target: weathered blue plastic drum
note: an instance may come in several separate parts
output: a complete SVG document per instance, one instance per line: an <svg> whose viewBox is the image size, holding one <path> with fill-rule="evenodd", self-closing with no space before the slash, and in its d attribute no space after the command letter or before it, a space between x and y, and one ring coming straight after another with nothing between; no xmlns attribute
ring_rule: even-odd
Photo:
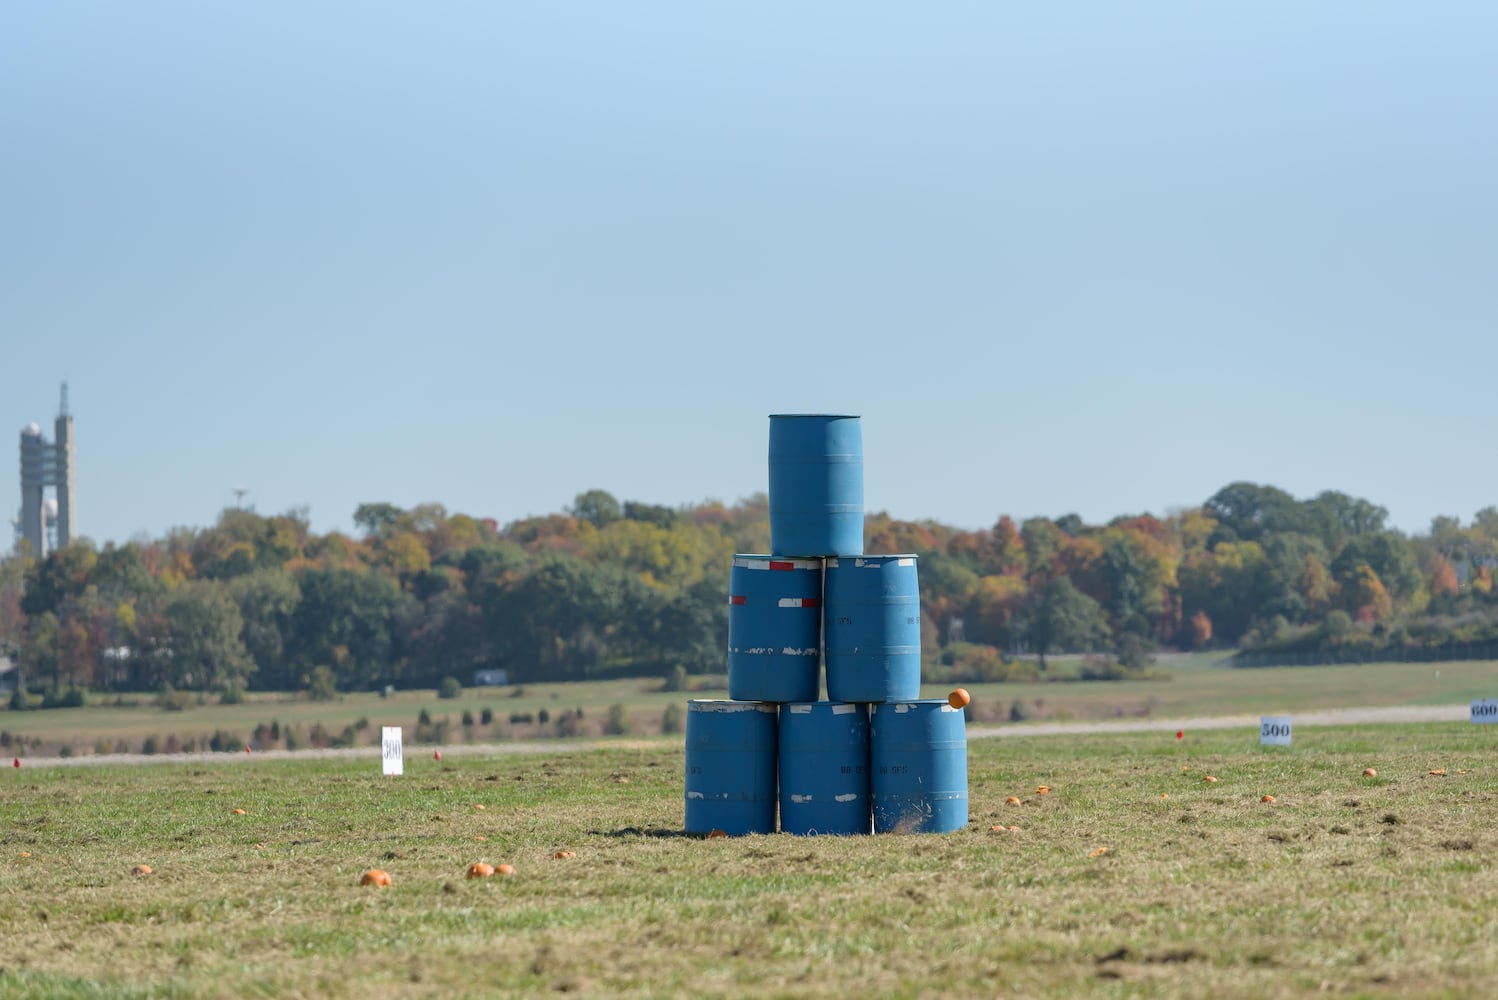
<svg viewBox="0 0 1498 1000"><path fill-rule="evenodd" d="M968 822L968 791L964 713L941 699L886 703L874 706L871 718L871 789L875 833L947 833L963 828Z"/></svg>
<svg viewBox="0 0 1498 1000"><path fill-rule="evenodd" d="M859 417L843 415L796 415L771 415L769 450L769 509L772 552L778 555L807 557L853 555L863 552L864 504L862 435Z"/></svg>
<svg viewBox="0 0 1498 1000"><path fill-rule="evenodd" d="M913 701L919 697L921 644L919 587L915 555L906 554L827 559L824 583L824 636L828 699L832 701L861 702Z"/></svg>
<svg viewBox="0 0 1498 1000"><path fill-rule="evenodd" d="M728 648L728 686L730 699L784 703L816 701L820 684L823 564L821 559L783 559L761 555L735 555L730 576Z"/></svg>
<svg viewBox="0 0 1498 1000"><path fill-rule="evenodd" d="M780 789L779 794L781 832L800 835L846 835L867 834L872 830L869 763L869 726L866 706L844 703L818 702L782 705L780 712L779 735Z"/></svg>
<svg viewBox="0 0 1498 1000"><path fill-rule="evenodd" d="M776 832L777 705L714 699L689 701L686 726L685 830L694 834L720 830L731 836Z"/></svg>

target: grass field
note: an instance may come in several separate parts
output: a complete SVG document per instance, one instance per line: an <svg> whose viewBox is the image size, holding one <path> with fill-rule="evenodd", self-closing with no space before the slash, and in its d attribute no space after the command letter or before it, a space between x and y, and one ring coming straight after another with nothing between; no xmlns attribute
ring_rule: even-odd
<svg viewBox="0 0 1498 1000"><path fill-rule="evenodd" d="M297 730L304 742L317 724L334 736L363 719L368 724L355 734L357 744L376 743L381 725L400 725L413 740L419 713L425 709L435 722L447 721L444 743L497 742L557 735L556 717L581 710L574 735L601 736L611 706L622 705L630 735L659 735L665 710L692 697L726 697L725 678L694 678L704 689L695 693L661 692L658 678L569 684L533 684L518 688L466 689L460 699L441 700L431 691L401 691L386 699L374 694L349 694L333 702L315 702L292 695L253 695L245 704L192 706L176 713L159 707L149 695L127 696L123 706L97 702L88 708L0 713L0 732L25 738L22 756L53 756L64 747L80 757L100 752L139 751L149 737L162 747L168 734L203 745L214 732L223 731L234 748L252 741L256 727L272 721ZM1224 667L1224 654L1168 656L1157 667L1167 680L1083 683L967 684L974 698L972 718L978 722L1007 722L1015 712L1029 719L1167 718L1288 713L1324 708L1462 704L1476 698L1498 696L1498 662L1468 661L1432 664L1391 663L1243 670ZM496 716L493 725L461 726L465 710L477 718L487 706ZM545 710L550 724L510 724L511 715L538 715ZM950 686L926 684L923 697L944 697ZM1062 658L1055 669L1065 672L1069 664Z"/></svg>
<svg viewBox="0 0 1498 1000"><path fill-rule="evenodd" d="M1498 805L1498 728L1464 724L1297 730L1294 749L1260 749L1251 732L1051 737L973 741L969 747L970 827L953 835L703 840L682 835L683 752L679 742L621 745L568 755L413 757L403 778L380 778L377 758L5 769L0 794L0 996L77 997L662 996L995 996L1068 997L1489 996L1498 994L1498 866L1493 818ZM463 871L474 860L513 864L515 876L468 882ZM392 889L360 888L360 873L374 866L391 872Z"/></svg>

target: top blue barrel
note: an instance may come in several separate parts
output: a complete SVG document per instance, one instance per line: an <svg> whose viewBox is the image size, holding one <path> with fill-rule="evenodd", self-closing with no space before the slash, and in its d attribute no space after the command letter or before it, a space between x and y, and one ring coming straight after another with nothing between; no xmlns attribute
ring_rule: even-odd
<svg viewBox="0 0 1498 1000"><path fill-rule="evenodd" d="M847 415L771 414L769 453L769 509L772 553L776 555L814 557L858 555L863 553L863 453L860 417Z"/></svg>

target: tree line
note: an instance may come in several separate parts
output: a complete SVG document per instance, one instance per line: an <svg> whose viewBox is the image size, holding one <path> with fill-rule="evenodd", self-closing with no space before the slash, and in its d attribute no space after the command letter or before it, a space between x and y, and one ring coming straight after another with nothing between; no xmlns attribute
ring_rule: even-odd
<svg viewBox="0 0 1498 1000"><path fill-rule="evenodd" d="M619 499L592 489L562 512L500 524L428 504L406 509L379 502L358 507L355 534L311 532L305 510L265 517L251 510L225 509L211 528L177 528L161 538L97 547L84 539L37 561L20 548L0 562L0 650L18 660L32 686L58 694L76 689L242 691L436 686L446 676L468 680L477 669L503 668L515 682L649 674L720 673L726 668L728 575L733 553L768 552L768 505L762 493L731 505L709 502L673 508ZM1498 508L1486 508L1465 526L1458 518L1437 518L1423 536L1389 530L1385 508L1335 491L1302 500L1274 487L1240 482L1222 488L1200 506L1163 515L1128 515L1094 526L1075 516L998 519L991 529L973 531L874 513L866 517L866 552L918 554L925 662L980 680L1032 676L1056 652L1097 652L1121 670L1137 669L1157 649L1241 648L1263 662L1312 650L1423 651L1498 640L1498 604L1491 577L1498 560Z"/></svg>

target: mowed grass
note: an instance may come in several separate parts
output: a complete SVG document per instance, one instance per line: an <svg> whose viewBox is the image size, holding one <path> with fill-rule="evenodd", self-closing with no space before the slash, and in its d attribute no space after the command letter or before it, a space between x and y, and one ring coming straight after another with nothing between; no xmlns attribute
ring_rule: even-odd
<svg viewBox="0 0 1498 1000"><path fill-rule="evenodd" d="M974 697L975 717L983 721L1007 719L1007 708L1020 701L1029 718L1100 719L1115 717L1177 718L1288 713L1334 708L1464 704L1476 699L1498 697L1498 663L1491 661L1457 661L1434 663L1382 663L1246 669L1227 667L1225 654L1163 657L1153 670L1168 676L1168 680L1076 683L965 684ZM926 685L922 692L928 697L945 695L937 686Z"/></svg>
<svg viewBox="0 0 1498 1000"><path fill-rule="evenodd" d="M334 733L363 719L368 725L358 737L364 743L378 743L380 726L399 725L413 732L421 711L451 724L449 742L465 742L468 736L460 722L465 711L478 718L485 707L494 713L495 725L474 730L480 741L534 738L541 730L554 734L554 727L508 724L510 714L537 714L544 709L553 717L569 710L582 709L587 721L581 735L598 735L611 705L624 704L641 736L659 730L661 716L670 703L683 708L688 697L726 697L726 678L704 679L712 690L699 695L662 691L659 677L594 682L534 684L512 687L464 689L461 698L440 699L433 690L401 690L387 697L365 692L344 694L332 701L320 702L292 693L252 693L243 703L191 705L182 711L166 711L151 694L125 694L116 705L111 696L99 695L89 707L21 712L0 711L0 729L44 742L44 753L55 753L57 745L70 745L79 755L91 753L97 740L125 741L129 749L138 752L145 738L171 734L204 742L219 729L248 740L257 725L275 720L284 726L300 726L304 734L315 723Z"/></svg>
<svg viewBox="0 0 1498 1000"><path fill-rule="evenodd" d="M1250 729L1187 736L1125 735L975 740L969 746L970 827L952 835L700 839L682 835L683 751L679 744L617 746L553 756L411 757L405 777L381 778L377 760L240 760L233 764L6 768L0 792L0 997L475 997L572 993L595 996L984 996L1070 997L1483 996L1498 995L1497 728L1453 724L1332 730L1298 726L1293 749L1260 749ZM463 871L474 860L513 864L515 876L468 882ZM375 866L392 874L391 889L360 888L360 873Z"/></svg>
<svg viewBox="0 0 1498 1000"><path fill-rule="evenodd" d="M509 724L511 713L537 715L545 709L553 719L569 710L582 709L585 721L577 727L580 737L600 736L612 705L623 705L630 736L658 736L665 710L692 697L727 698L726 677L692 678L704 688L694 693L663 692L659 678L525 685L520 688L465 689L460 699L440 700L432 690L400 691L388 698L368 693L347 694L333 702L315 702L290 694L256 694L243 704L192 706L181 712L165 711L148 695L128 695L124 706L98 702L88 708L0 713L0 730L42 742L31 756L51 756L67 745L77 755L90 755L102 740L138 752L147 737L195 739L202 747L216 730L250 741L256 725L274 721L306 731L318 722L333 734L363 719L368 725L356 735L361 744L378 742L380 726L399 725L412 739L420 712L450 723L447 743L498 742L556 735L556 725ZM1226 667L1226 653L1163 656L1155 668L1166 680L1080 683L963 684L972 694L974 722L1007 722L1017 701L1025 718L1090 720L1124 717L1174 718L1285 713L1332 708L1456 704L1498 695L1498 663L1491 661L1374 664L1248 669ZM486 706L495 714L494 726L466 729L460 723L465 710L478 719ZM925 683L921 697L944 697L954 685ZM1076 659L1055 658L1057 673L1075 672Z"/></svg>

